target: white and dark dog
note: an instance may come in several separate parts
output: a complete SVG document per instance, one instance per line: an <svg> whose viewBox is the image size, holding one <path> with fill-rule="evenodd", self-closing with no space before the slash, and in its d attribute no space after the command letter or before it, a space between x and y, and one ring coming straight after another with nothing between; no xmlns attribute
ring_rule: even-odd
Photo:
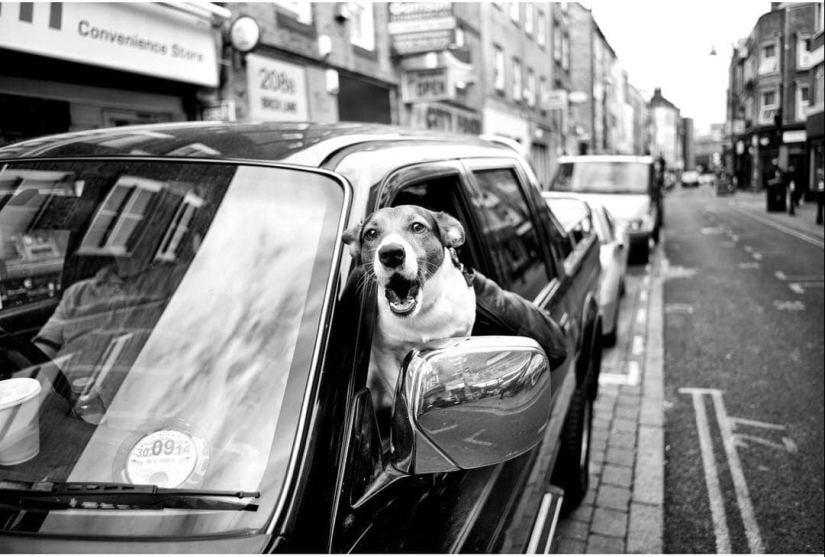
<svg viewBox="0 0 825 557"><path fill-rule="evenodd" d="M465 242L465 232L459 220L443 212L436 213L418 206L405 205L380 210L370 215L364 223L346 230L343 237L353 256L365 266L368 280L376 280L378 310L377 323L373 336L368 383L376 410L391 407L402 360L410 350L436 339L470 335L475 319L475 293L455 255L454 249Z"/></svg>

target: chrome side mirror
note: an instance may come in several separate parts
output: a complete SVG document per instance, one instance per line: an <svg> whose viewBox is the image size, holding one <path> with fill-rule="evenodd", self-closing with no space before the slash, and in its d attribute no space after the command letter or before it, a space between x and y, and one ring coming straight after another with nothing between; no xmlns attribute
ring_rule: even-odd
<svg viewBox="0 0 825 557"><path fill-rule="evenodd" d="M403 364L394 407L391 434L393 467L400 472L408 474L434 473L476 468L501 463L527 452L541 441L551 411L551 390L550 367L543 349L534 340L523 337L484 336L440 340L429 343L423 350L410 352Z"/></svg>

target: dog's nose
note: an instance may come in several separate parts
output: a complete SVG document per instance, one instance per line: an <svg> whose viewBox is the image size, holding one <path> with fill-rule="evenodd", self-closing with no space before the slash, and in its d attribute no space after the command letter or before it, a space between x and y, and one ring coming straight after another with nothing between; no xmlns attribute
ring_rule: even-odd
<svg viewBox="0 0 825 557"><path fill-rule="evenodd" d="M405 251L403 246L399 244L388 244L379 249L379 261L385 266L389 268L394 268L403 264L405 259Z"/></svg>

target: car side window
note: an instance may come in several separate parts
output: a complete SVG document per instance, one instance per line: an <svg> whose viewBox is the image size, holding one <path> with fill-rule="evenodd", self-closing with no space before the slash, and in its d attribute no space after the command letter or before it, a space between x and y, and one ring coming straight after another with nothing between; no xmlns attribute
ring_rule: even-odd
<svg viewBox="0 0 825 557"><path fill-rule="evenodd" d="M485 233L491 240L491 244L496 247L494 255L503 271L507 285L502 285L528 299L534 299L550 280L547 268L539 241L539 236L532 220L527 201L520 187L518 179L513 169L492 169L474 170L473 174L480 190L487 220Z"/></svg>

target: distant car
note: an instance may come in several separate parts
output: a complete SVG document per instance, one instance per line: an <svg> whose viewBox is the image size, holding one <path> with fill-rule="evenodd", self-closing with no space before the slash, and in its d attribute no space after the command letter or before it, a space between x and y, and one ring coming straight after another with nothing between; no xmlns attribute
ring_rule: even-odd
<svg viewBox="0 0 825 557"><path fill-rule="evenodd" d="M558 168L549 189L553 191L579 194L582 199L597 201L606 207L627 232L631 259L644 264L649 259L650 241L658 242L660 227L664 225L663 190L656 184L653 158L648 156L609 155L560 156Z"/></svg>
<svg viewBox="0 0 825 557"><path fill-rule="evenodd" d="M586 201L573 194L544 192L543 196L553 212L566 229L573 230L587 218L591 223L600 243L600 261L601 265L600 290L600 305L603 327L603 341L605 346L612 346L616 343L620 300L625 291L625 277L628 260L626 232L615 220L609 210L595 200Z"/></svg>
<svg viewBox="0 0 825 557"><path fill-rule="evenodd" d="M700 177L698 172L693 170L683 171L681 178L681 184L683 188L692 188L700 186Z"/></svg>

